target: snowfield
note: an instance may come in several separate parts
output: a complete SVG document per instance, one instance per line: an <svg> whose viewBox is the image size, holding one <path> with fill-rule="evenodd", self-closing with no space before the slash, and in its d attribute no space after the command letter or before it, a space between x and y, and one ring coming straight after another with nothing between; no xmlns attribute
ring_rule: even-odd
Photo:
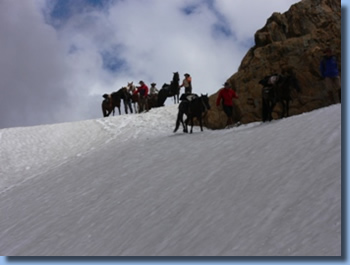
<svg viewBox="0 0 350 265"><path fill-rule="evenodd" d="M203 133L195 126L193 134L173 133L177 112L177 105L154 109L147 113L118 116L78 122L0 130L0 255L5 256L283 256L341 256L341 105L337 104L308 113L264 124L257 122L230 129L212 131L205 128Z"/></svg>

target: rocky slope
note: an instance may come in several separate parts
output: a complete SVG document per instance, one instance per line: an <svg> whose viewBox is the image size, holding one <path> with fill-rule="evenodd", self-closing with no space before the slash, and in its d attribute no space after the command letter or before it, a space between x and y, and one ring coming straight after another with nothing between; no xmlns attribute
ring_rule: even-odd
<svg viewBox="0 0 350 265"><path fill-rule="evenodd" d="M240 120L243 124L261 120L261 87L258 83L264 76L275 73L281 73L283 69L292 68L296 74L302 89L302 93L292 92L293 100L290 107L290 115L298 114L326 106L335 103L330 97L323 96L322 92L325 88L324 80L322 80L319 70L320 62L324 54L324 49L330 47L337 58L339 70L341 71L341 0L303 0L293 5L284 13L274 13L267 21L266 25L255 33L255 45L245 55L237 72L227 80L239 94L239 99L234 101L236 106L234 117L236 121ZM207 114L206 121L207 126L212 129L219 129L225 126L226 118L223 111L215 107ZM218 93L210 96L210 103L214 107ZM273 114L274 118L278 118L280 113L280 107L277 105Z"/></svg>

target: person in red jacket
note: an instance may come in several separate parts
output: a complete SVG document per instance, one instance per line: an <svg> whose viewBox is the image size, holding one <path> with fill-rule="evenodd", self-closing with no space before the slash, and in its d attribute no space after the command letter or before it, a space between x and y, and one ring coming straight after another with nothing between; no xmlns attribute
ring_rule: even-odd
<svg viewBox="0 0 350 265"><path fill-rule="evenodd" d="M226 126L229 126L233 124L232 113L233 115L233 99L238 97L236 93L231 87L228 82L225 82L224 87L220 90L217 99L216 104L218 107L222 101L222 103L223 109L227 117L227 121Z"/></svg>
<svg viewBox="0 0 350 265"><path fill-rule="evenodd" d="M134 94L140 93L139 94L139 103L138 101L139 108L139 112L147 111L148 109L148 103L147 99L149 90L148 86L142 81L140 81L139 84L140 84L134 92Z"/></svg>

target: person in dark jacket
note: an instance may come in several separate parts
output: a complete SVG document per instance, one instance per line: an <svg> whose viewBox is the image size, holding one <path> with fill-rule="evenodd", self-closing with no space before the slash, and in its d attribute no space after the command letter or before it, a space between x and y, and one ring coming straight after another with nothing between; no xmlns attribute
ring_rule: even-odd
<svg viewBox="0 0 350 265"><path fill-rule="evenodd" d="M222 103L223 110L225 113L227 117L227 121L226 126L230 126L233 124L233 120L232 116L233 112L233 99L238 97L236 93L231 87L228 82L225 82L224 86L219 92L216 103L217 106L220 106L220 103Z"/></svg>
<svg viewBox="0 0 350 265"><path fill-rule="evenodd" d="M322 78L324 78L326 87L325 95L323 96L327 97L331 97L330 98L333 102L334 103L340 102L341 92L341 85L337 63L337 61L330 48L326 48L324 52L324 55L321 61L320 66L320 70ZM338 94L338 97L335 95Z"/></svg>

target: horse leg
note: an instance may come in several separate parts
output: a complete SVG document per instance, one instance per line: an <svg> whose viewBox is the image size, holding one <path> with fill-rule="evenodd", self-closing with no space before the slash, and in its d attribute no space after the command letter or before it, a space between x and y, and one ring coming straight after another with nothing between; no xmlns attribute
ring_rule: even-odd
<svg viewBox="0 0 350 265"><path fill-rule="evenodd" d="M277 103L271 102L271 105L269 113L270 117L270 121L274 120L273 119L272 115L274 108L276 104Z"/></svg>
<svg viewBox="0 0 350 265"><path fill-rule="evenodd" d="M272 119L272 114L274 107L275 104L271 101L269 101L268 106L268 120L271 121L272 121L273 117Z"/></svg>
<svg viewBox="0 0 350 265"><path fill-rule="evenodd" d="M198 118L200 126L201 131L203 131L202 120L202 116L201 114Z"/></svg>
<svg viewBox="0 0 350 265"><path fill-rule="evenodd" d="M262 121L265 122L267 121L267 113L268 113L266 101L263 99L262 100Z"/></svg>
<svg viewBox="0 0 350 265"><path fill-rule="evenodd" d="M188 127L187 129L188 125L188 119L190 118L186 117L186 119L187 120L183 121L183 115L182 117L183 131L183 132L188 133Z"/></svg>
<svg viewBox="0 0 350 265"><path fill-rule="evenodd" d="M106 109L102 106L102 109L103 117L107 117Z"/></svg>
<svg viewBox="0 0 350 265"><path fill-rule="evenodd" d="M125 114L128 114L128 109L127 100L125 99L123 99L124 109L125 110Z"/></svg>
<svg viewBox="0 0 350 265"><path fill-rule="evenodd" d="M127 103L131 113L133 113L132 104L131 106L131 102L132 101L128 100L128 103Z"/></svg>
<svg viewBox="0 0 350 265"><path fill-rule="evenodd" d="M183 132L186 133L188 133L187 125L187 121L186 119L184 123L183 119L183 115L182 114L181 120L183 128Z"/></svg>
<svg viewBox="0 0 350 265"><path fill-rule="evenodd" d="M286 117L289 117L289 102L291 101L287 100L286 103Z"/></svg>
<svg viewBox="0 0 350 265"><path fill-rule="evenodd" d="M192 135L193 131L193 117L192 115L190 119L191 123L191 128L190 132Z"/></svg>
<svg viewBox="0 0 350 265"><path fill-rule="evenodd" d="M283 100L281 100L282 110L281 117L279 118L284 118L286 113L286 105Z"/></svg>

